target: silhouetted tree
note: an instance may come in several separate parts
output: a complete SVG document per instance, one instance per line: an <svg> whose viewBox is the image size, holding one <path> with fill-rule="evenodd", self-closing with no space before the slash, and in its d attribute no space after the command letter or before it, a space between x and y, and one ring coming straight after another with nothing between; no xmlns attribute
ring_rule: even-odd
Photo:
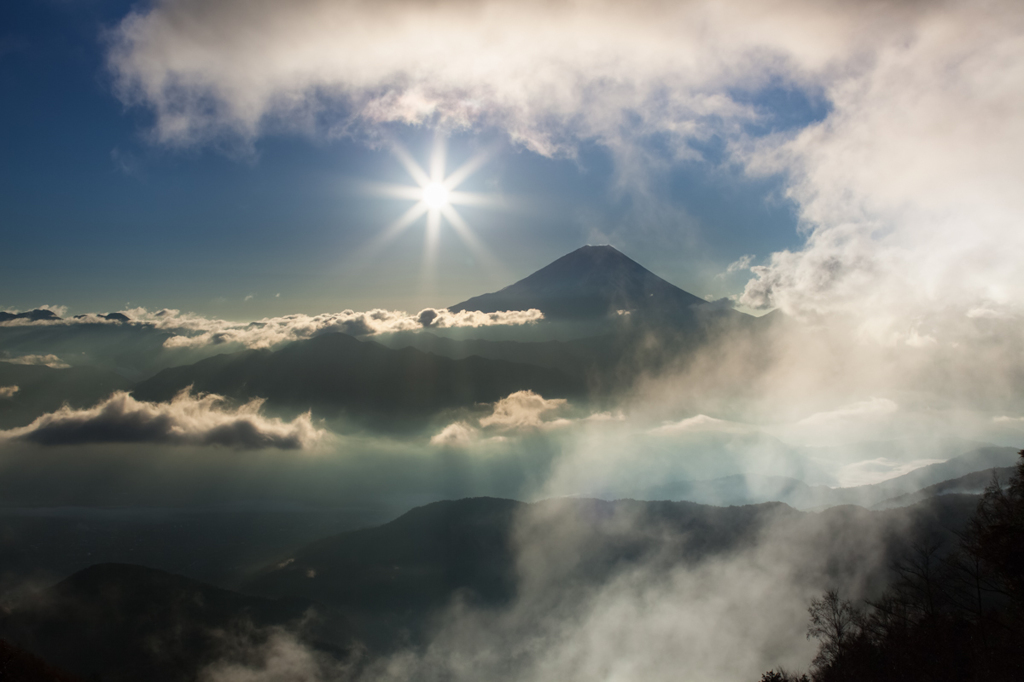
<svg viewBox="0 0 1024 682"><path fill-rule="evenodd" d="M811 682L806 674L798 675L787 672L783 667L777 670L773 669L763 674L759 682Z"/></svg>
<svg viewBox="0 0 1024 682"><path fill-rule="evenodd" d="M1024 449L1014 474L1005 490L995 478L985 491L977 510L968 525L966 536L966 543L972 554L992 573L991 589L1000 591L1011 600L1015 618L1020 619L1024 614Z"/></svg>
<svg viewBox="0 0 1024 682"><path fill-rule="evenodd" d="M808 609L810 620L807 637L819 639L820 643L819 651L813 663L814 668L827 668L836 662L843 655L844 650L861 631L860 624L864 615L848 600L841 598L837 590L828 590L821 598L813 598Z"/></svg>
<svg viewBox="0 0 1024 682"><path fill-rule="evenodd" d="M813 682L947 682L1019 682L1024 679L1024 517L1024 449L1015 474L1004 489L994 476L953 552L943 554L938 545L917 545L894 567L895 581L879 600L858 606L831 590L810 602L808 636L821 642L811 670ZM773 670L763 675L761 682L792 682L799 679L787 673Z"/></svg>

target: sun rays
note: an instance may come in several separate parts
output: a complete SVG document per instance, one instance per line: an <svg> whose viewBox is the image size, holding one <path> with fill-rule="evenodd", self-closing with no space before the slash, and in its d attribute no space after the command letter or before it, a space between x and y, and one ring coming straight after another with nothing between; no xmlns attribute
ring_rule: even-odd
<svg viewBox="0 0 1024 682"><path fill-rule="evenodd" d="M458 190L460 186L487 161L490 155L487 151L480 152L449 174L446 174L446 147L444 138L437 136L434 143L428 170L424 169L401 144L394 143L391 149L415 184L411 185L386 184L373 186L375 192L392 198L415 202L385 229L374 243L373 250L381 248L425 217L425 231L423 257L424 274L429 277L435 266L442 226L448 224L479 262L490 263L493 259L480 242L470 226L457 210L456 206L498 206L497 198L490 195Z"/></svg>

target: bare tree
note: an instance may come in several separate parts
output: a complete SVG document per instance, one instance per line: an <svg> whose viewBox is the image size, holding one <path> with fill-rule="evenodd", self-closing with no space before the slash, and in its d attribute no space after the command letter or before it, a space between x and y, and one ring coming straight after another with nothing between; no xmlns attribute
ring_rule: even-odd
<svg viewBox="0 0 1024 682"><path fill-rule="evenodd" d="M813 598L808 610L810 617L807 638L817 638L820 642L819 650L812 665L818 669L826 668L835 663L845 648L861 631L862 612L848 600L841 598L837 590L831 588L820 598Z"/></svg>

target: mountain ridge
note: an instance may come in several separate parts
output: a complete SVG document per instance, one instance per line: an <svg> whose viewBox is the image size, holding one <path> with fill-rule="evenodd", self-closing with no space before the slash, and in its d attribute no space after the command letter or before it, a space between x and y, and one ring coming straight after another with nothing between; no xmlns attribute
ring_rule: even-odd
<svg viewBox="0 0 1024 682"><path fill-rule="evenodd" d="M549 368L472 356L457 360L407 347L395 350L370 341L363 341L335 331L291 343L278 350L249 350L211 357L190 365L166 369L135 386L132 393L140 400L165 401L190 385L196 392L213 393L240 400L266 398L268 408L301 411L312 409L329 417L343 410L351 413L428 414L449 408L493 402L519 390L534 390L548 397L576 397L586 393L583 381Z"/></svg>
<svg viewBox="0 0 1024 682"><path fill-rule="evenodd" d="M505 310L524 310L534 308L541 310L547 318L575 319L600 318L622 311L664 315L679 315L709 304L706 300L687 292L656 275L611 246L591 246L587 245L567 254L520 280L495 292L472 297L447 309L453 312L471 310L490 312Z"/></svg>

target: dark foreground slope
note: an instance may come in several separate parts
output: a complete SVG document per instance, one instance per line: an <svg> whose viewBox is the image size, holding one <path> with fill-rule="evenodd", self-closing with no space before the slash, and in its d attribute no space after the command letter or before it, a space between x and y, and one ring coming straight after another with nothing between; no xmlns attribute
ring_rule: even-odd
<svg viewBox="0 0 1024 682"><path fill-rule="evenodd" d="M946 495L906 509L874 512L858 507L839 507L819 513L802 513L780 503L721 508L689 503L561 499L529 504L490 497L440 502L417 508L382 526L335 535L293 551L258 573L243 587L249 597L157 571L125 565L96 565L23 602L0 618L0 636L82 677L98 672L103 680L193 680L204 666L256 648L283 628L319 651L343 659L361 643L368 656L427 643L452 603L497 614L527 607L527 613L545 618L553 604L580 604L619 578L639 572L656 578L718 561L726 565L746 555L773 579L797 580L811 594L836 584L856 595L875 595L888 583L890 563L918 544L949 544L975 508L977 497Z"/></svg>
<svg viewBox="0 0 1024 682"><path fill-rule="evenodd" d="M206 664L225 658L234 648L266 639L268 626L297 624L304 614L305 604L271 600L239 594L152 569L122 564L99 564L82 571L0 614L0 637L26 649L52 664L87 678L96 675L108 682L145 680L152 682L192 680Z"/></svg>
<svg viewBox="0 0 1024 682"><path fill-rule="evenodd" d="M136 386L132 393L140 400L165 401L190 385L197 392L214 393L237 399L265 398L270 409L301 411L312 409L321 416L332 416L339 413L403 415L428 414L444 409L495 401L516 391L530 389L549 397L576 397L585 393L583 382L552 369L475 357L455 360L408 348L395 350L339 333L329 333L307 340L294 342L278 351L252 350L212 357L190 365L167 369Z"/></svg>
<svg viewBox="0 0 1024 682"><path fill-rule="evenodd" d="M779 569L801 572L812 583L856 584L858 589L879 589L886 583L890 562L915 543L950 544L975 508L977 497L948 495L905 509L876 512L848 505L816 513L800 512L780 503L721 508L685 502L656 502L561 499L530 504L486 498L441 502L418 508L383 526L336 535L297 550L255 576L244 589L263 596L299 598L340 609L375 647L388 648L399 628L417 636L431 616L455 597L496 608L522 597L522 590L560 590L602 585L623 571L643 566L645 570L666 571L745 551L767 551L785 565Z"/></svg>
<svg viewBox="0 0 1024 682"><path fill-rule="evenodd" d="M81 678L72 675L52 666L37 656L21 648L0 639L0 680L15 682L84 682Z"/></svg>

